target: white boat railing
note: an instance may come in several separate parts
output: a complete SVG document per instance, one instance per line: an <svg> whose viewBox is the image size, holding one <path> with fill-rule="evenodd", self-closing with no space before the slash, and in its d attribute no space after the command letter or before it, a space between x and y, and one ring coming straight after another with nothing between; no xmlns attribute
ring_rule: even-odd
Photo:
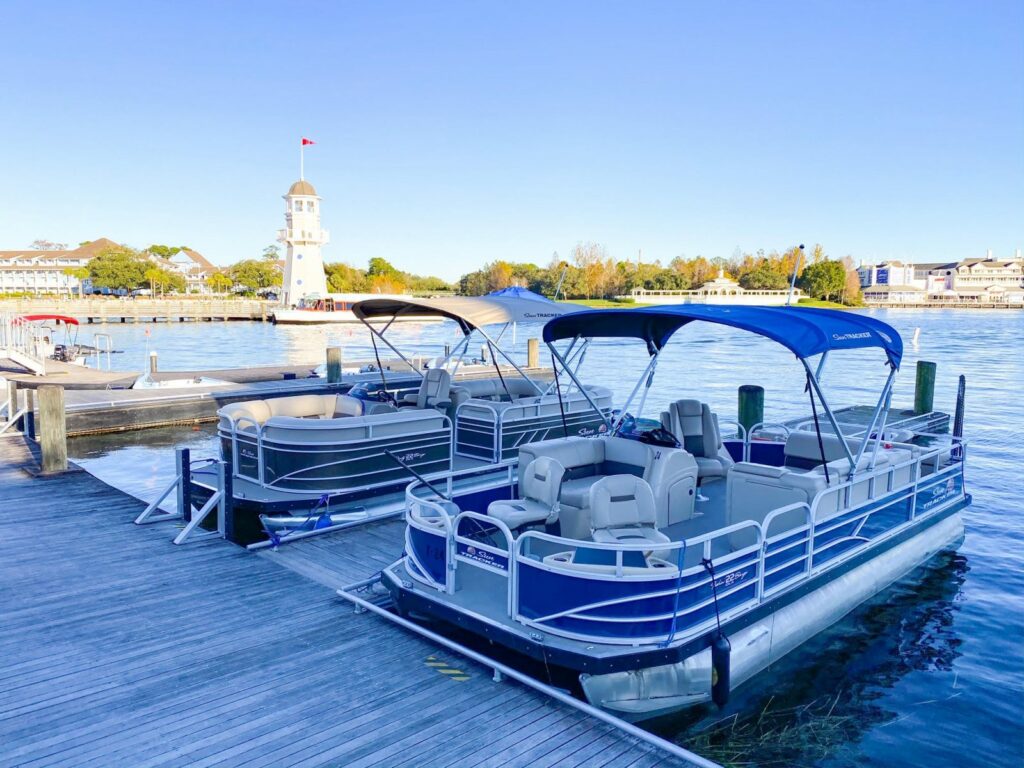
<svg viewBox="0 0 1024 768"><path fill-rule="evenodd" d="M817 492L810 503L794 503L770 511L761 523L749 520L680 541L662 544L601 542L568 539L539 531L526 531L515 538L501 522L480 513L464 512L454 518L443 503L423 498L415 492L424 487L414 482L406 490L408 525L446 539L446 583L424 581L439 592L455 594L457 569L467 564L480 567L481 563L454 556L456 544L481 548L490 555L507 558L506 616L528 627L577 640L611 643L666 643L666 636L615 638L552 627L548 622L563 617L578 617L585 611L663 597L672 590L643 591L643 584L675 577L681 581L699 574L703 565L689 563L697 552L716 567L716 586L738 564L755 568L754 595L722 612L722 621L745 612L780 593L833 568L876 543L897 535L921 515L945 508L964 496L965 490L954 481L963 474L967 442L955 435L926 435L944 443L902 462L859 473L853 478L831 484ZM637 584L637 591L615 599L567 606L564 610L537 617L525 617L519 609L520 584L526 566L596 582L612 581ZM458 534L458 521L469 518L501 532L508 547ZM573 566L571 554L579 549L611 551L615 557L607 569ZM715 553L715 544L742 532L754 535L754 541L733 551ZM674 634L674 642L698 636L714 623L705 621ZM750 581L720 584L718 602L751 585ZM676 607L677 619L707 607L708 600ZM626 554L641 551L649 567L629 567ZM886 511L890 519L871 532L864 531L876 513ZM566 557L539 557L530 549L562 550ZM710 584L710 576L695 583L687 583L680 595ZM930 493L927 504L918 512L920 494ZM896 479L908 470L910 479L901 483ZM670 555L650 558L653 549ZM851 502L854 491L865 496ZM803 520L793 525L794 515ZM414 551L407 540L407 553ZM648 616L647 621L666 617ZM783 520L787 527L776 530Z"/></svg>

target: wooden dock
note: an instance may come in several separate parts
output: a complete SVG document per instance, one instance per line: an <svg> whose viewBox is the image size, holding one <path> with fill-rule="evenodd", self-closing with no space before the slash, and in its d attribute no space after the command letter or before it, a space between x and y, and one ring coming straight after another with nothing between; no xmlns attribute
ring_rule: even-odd
<svg viewBox="0 0 1024 768"><path fill-rule="evenodd" d="M253 320L264 321L268 319L274 303L262 300L201 298L178 299L97 297L93 298L56 300L44 298L10 299L0 300L0 311L10 311L16 314L59 314L72 316L80 321L90 323L165 322Z"/></svg>
<svg viewBox="0 0 1024 768"><path fill-rule="evenodd" d="M388 766L562 766L632 766L681 765L679 761L598 721L513 682L493 683L489 670L458 658L369 614L357 615L327 587L275 563L275 555L257 556L219 540L173 547L168 524L138 528L130 523L145 505L81 471L35 479L21 468L35 463L28 445L19 438L0 438L0 524L6 546L0 569L4 595L0 642L5 664L4 694L0 699L0 764L22 768L140 766ZM366 578L401 552L400 540L386 524L345 532L337 563L344 578Z"/></svg>

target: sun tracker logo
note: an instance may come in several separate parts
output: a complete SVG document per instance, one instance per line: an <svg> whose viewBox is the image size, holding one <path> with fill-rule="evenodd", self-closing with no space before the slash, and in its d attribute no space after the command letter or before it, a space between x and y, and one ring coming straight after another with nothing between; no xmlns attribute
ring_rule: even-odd
<svg viewBox="0 0 1024 768"><path fill-rule="evenodd" d="M859 333L833 334L832 338L836 341L844 341L860 339L870 339L872 335L868 332L862 332Z"/></svg>

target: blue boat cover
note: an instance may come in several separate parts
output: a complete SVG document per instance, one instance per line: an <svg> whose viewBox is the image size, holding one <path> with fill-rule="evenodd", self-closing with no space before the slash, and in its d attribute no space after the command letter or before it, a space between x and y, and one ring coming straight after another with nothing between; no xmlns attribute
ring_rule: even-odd
<svg viewBox="0 0 1024 768"><path fill-rule="evenodd" d="M505 297L525 299L552 303L550 299L542 295L520 286L509 286L504 288L492 291L486 295L490 296Z"/></svg>
<svg viewBox="0 0 1024 768"><path fill-rule="evenodd" d="M620 309L587 310L553 319L544 326L543 337L546 342L575 337L598 338L604 337L637 338L646 341L650 354L660 349L678 329L694 321L710 322L742 329L770 339L788 348L799 358L803 359L835 349L878 347L884 350L890 363L898 369L903 353L902 339L890 325L862 314L838 310L785 307L697 305L670 305Z"/></svg>

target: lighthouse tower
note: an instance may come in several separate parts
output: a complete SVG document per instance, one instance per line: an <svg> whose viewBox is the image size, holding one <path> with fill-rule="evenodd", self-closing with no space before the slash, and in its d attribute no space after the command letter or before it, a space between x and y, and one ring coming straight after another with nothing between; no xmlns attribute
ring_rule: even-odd
<svg viewBox="0 0 1024 768"><path fill-rule="evenodd" d="M300 180L292 184L284 199L286 203L286 228L279 231L278 240L286 245L286 254L281 302L284 307L296 305L304 297L316 294L323 297L327 292L321 249L329 240L329 233L320 226L320 199L315 189L308 181Z"/></svg>

